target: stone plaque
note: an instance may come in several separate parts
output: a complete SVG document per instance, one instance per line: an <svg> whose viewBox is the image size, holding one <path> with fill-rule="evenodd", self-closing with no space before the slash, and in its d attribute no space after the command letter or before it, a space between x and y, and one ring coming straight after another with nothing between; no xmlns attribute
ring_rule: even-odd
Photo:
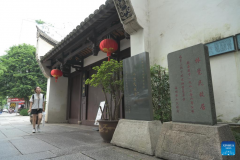
<svg viewBox="0 0 240 160"><path fill-rule="evenodd" d="M234 39L233 37L229 37L224 39L223 39L213 42L206 44L206 45L208 48L209 56L212 56L221 54L235 51L235 46Z"/></svg>
<svg viewBox="0 0 240 160"><path fill-rule="evenodd" d="M208 51L207 47L202 44L199 44L194 46L168 54L169 81L170 83L171 104L172 110L172 118L173 122L178 122L193 123L213 125L217 123L216 118L215 105L213 92L210 65Z"/></svg>
<svg viewBox="0 0 240 160"><path fill-rule="evenodd" d="M145 52L140 54L139 54L129 58L123 60L123 67L124 87L124 91L125 113L125 118L127 119L138 120L143 120L152 121L153 119L152 99L152 95L150 77L149 53Z"/></svg>

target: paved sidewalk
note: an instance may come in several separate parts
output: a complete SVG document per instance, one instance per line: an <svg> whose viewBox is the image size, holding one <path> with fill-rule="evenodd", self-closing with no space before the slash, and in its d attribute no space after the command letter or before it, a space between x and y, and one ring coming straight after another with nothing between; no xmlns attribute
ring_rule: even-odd
<svg viewBox="0 0 240 160"><path fill-rule="evenodd" d="M148 160L161 160L155 157L142 154L137 152L122 148L114 146L110 144L103 142L98 132L93 130L93 127L85 126L81 125L65 124L45 124L45 127L41 126L41 133L32 133L32 126L29 120L29 116L21 116L14 114L4 113L0 115L0 160L36 160L41 159L64 160L73 160L77 159L84 160Z"/></svg>

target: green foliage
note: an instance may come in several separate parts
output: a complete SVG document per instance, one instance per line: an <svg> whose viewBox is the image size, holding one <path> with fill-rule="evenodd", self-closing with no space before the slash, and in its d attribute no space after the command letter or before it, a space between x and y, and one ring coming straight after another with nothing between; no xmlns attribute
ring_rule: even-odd
<svg viewBox="0 0 240 160"><path fill-rule="evenodd" d="M42 92L46 95L47 80L43 75L39 67L35 58L35 54L36 50L34 46L24 44L16 46L12 46L7 52L7 55L1 57L0 60L0 65L5 67L6 71L0 76L0 96L5 97L7 96L17 98L21 98L25 99L25 103L29 101L29 96L33 93L33 89L37 86L41 87L42 88Z"/></svg>
<svg viewBox="0 0 240 160"><path fill-rule="evenodd" d="M223 114L219 115L217 117L217 122L223 122L221 118L219 117L223 117Z"/></svg>
<svg viewBox="0 0 240 160"><path fill-rule="evenodd" d="M240 147L240 133L234 132L233 133L233 134L239 147Z"/></svg>
<svg viewBox="0 0 240 160"><path fill-rule="evenodd" d="M6 67L5 67L1 65L0 66L0 76L4 74L3 73L6 71Z"/></svg>
<svg viewBox="0 0 240 160"><path fill-rule="evenodd" d="M38 24L44 24L45 22L40 19L41 20L36 20L34 21Z"/></svg>
<svg viewBox="0 0 240 160"><path fill-rule="evenodd" d="M3 109L5 104L7 103L7 98L5 97L1 97L0 95L0 109Z"/></svg>
<svg viewBox="0 0 240 160"><path fill-rule="evenodd" d="M170 93L169 80L169 76L165 68L164 68L159 65L154 65L150 67L151 78L152 94L153 108L154 114L154 118L155 120L159 120L163 123L164 122L171 121L172 118L171 113L171 106Z"/></svg>
<svg viewBox="0 0 240 160"><path fill-rule="evenodd" d="M123 96L123 83L122 72L123 66L122 61L119 62L115 60L111 59L110 61L105 61L99 66L93 67L93 69L97 71L97 73L92 75L91 78L86 80L86 84L88 84L91 86L97 87L99 86L101 87L105 97L105 104L107 111L109 120L116 120L118 119L120 104L121 101ZM111 97L109 101L106 93L110 93ZM114 102L115 110L114 108L114 112L112 102Z"/></svg>
<svg viewBox="0 0 240 160"><path fill-rule="evenodd" d="M231 129L234 136L239 147L240 147L240 127L238 126L231 126Z"/></svg>
<svg viewBox="0 0 240 160"><path fill-rule="evenodd" d="M28 109L21 109L20 114L20 115L24 116L28 116Z"/></svg>
<svg viewBox="0 0 240 160"><path fill-rule="evenodd" d="M5 57L3 56L1 56L0 59L0 76L4 74L3 73L7 71L5 66L3 64L1 60L1 58Z"/></svg>
<svg viewBox="0 0 240 160"><path fill-rule="evenodd" d="M238 123L240 120L240 116L236 117L235 116L232 120L233 123Z"/></svg>

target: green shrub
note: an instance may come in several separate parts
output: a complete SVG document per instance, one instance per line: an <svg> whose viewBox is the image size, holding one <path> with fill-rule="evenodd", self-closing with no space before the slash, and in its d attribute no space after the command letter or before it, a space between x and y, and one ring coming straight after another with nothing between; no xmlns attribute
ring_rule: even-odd
<svg viewBox="0 0 240 160"><path fill-rule="evenodd" d="M172 120L171 109L170 90L169 83L169 76L167 72L167 69L164 68L159 65L154 65L150 67L151 77L152 95L153 110L154 118L155 120L159 120L163 123L164 122L170 121Z"/></svg>
<svg viewBox="0 0 240 160"><path fill-rule="evenodd" d="M233 131L232 131L238 145L240 148L240 133Z"/></svg>
<svg viewBox="0 0 240 160"><path fill-rule="evenodd" d="M20 114L20 115L24 116L28 116L28 109L21 109Z"/></svg>

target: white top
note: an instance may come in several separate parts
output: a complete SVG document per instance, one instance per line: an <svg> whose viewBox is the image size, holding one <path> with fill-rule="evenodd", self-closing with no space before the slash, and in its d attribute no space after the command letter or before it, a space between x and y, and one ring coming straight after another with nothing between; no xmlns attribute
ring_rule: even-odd
<svg viewBox="0 0 240 160"><path fill-rule="evenodd" d="M33 102L32 107L32 109L38 109L38 108L42 109L43 107L44 97L43 99L43 94L40 93L39 96L36 92L34 95L34 103L32 98L33 94L31 97L29 101L32 102Z"/></svg>

